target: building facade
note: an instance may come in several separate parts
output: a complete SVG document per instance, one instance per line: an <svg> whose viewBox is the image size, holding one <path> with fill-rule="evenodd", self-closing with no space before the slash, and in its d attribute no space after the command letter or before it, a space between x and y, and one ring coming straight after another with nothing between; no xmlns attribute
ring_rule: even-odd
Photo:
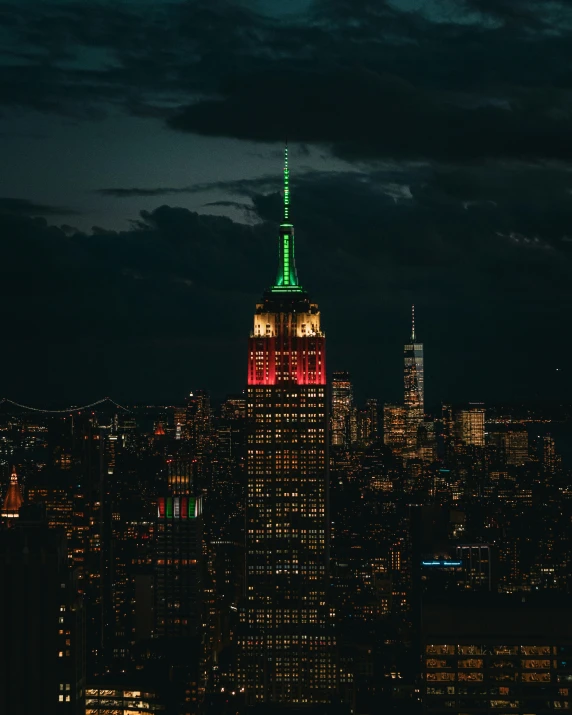
<svg viewBox="0 0 572 715"><path fill-rule="evenodd" d="M492 713L538 714L572 709L572 634L567 616L568 606L566 599L545 597L540 593L535 598L481 593L468 598L456 594L453 600L424 606L422 647L423 659L423 697L425 712Z"/></svg>
<svg viewBox="0 0 572 715"><path fill-rule="evenodd" d="M28 715L35 712L44 715L83 715L85 711L85 627L83 603L78 594L77 572L69 568L63 531L49 528L41 509L35 506L21 509L20 515L13 527L0 533L0 682L0 712L12 715Z"/></svg>
<svg viewBox="0 0 572 715"><path fill-rule="evenodd" d="M334 447L349 448L352 440L352 427L353 393L352 386L349 373L339 371L333 373L332 377L331 390L332 414L331 419L331 443Z"/></svg>
<svg viewBox="0 0 572 715"><path fill-rule="evenodd" d="M457 413L455 426L456 430L456 442L457 446L471 446L485 447L485 409L483 405L479 403L469 404L469 407L461 410Z"/></svg>
<svg viewBox="0 0 572 715"><path fill-rule="evenodd" d="M200 497L188 496L158 497L155 527L156 531L154 565L155 577L155 604L154 608L155 620L154 632L157 637L178 638L198 636L201 624L202 501Z"/></svg>
<svg viewBox="0 0 572 715"><path fill-rule="evenodd" d="M401 454L405 446L406 424L406 408L401 405L397 405L385 404L383 412L383 422L384 444L391 447L397 454Z"/></svg>
<svg viewBox="0 0 572 715"><path fill-rule="evenodd" d="M245 597L240 610L237 676L249 702L312 704L332 701L336 689L335 643L326 596L329 534L328 493L328 413L324 334L321 328L319 307L299 284L294 259L294 229L289 217L289 178L286 152L284 175L284 216L279 235L279 269L276 281L256 307L249 348L247 400L247 476Z"/></svg>
<svg viewBox="0 0 572 715"><path fill-rule="evenodd" d="M412 313L412 325L411 340L404 347L404 401L406 413L405 435L406 441L406 448L409 453L414 453L417 449L419 428L424 418L424 369L423 344L416 340L414 307Z"/></svg>

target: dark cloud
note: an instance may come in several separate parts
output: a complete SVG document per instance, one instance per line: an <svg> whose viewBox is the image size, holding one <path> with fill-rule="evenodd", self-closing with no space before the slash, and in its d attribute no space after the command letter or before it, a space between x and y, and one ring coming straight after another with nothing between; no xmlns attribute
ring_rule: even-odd
<svg viewBox="0 0 572 715"><path fill-rule="evenodd" d="M496 168L458 169L415 165L368 172L308 173L294 181L292 211L297 229L297 262L300 279L320 304L329 339L329 369L347 368L367 379L367 389L383 399L399 399L401 345L407 334L408 306L416 302L420 334L426 343L429 399L500 399L531 396L530 373L535 372L535 388L545 397L556 396L552 375L556 355L543 347L555 338L572 305L572 266L570 172L556 166L544 175L545 188L536 205L529 203L535 187L543 182L537 167L506 168L503 181ZM186 385L201 383L220 393L240 389L244 380L245 352L255 301L273 280L276 263L276 217L280 214L281 194L257 192L242 182L228 191L249 192L257 222L251 225L166 205L141 213L128 230L113 232L95 228L90 235L20 215L0 215L0 318L14 350L3 352L3 369L17 394L34 397L46 389L77 396L90 384L90 392L129 400L153 390L157 397L175 398ZM46 344L39 371L23 372L15 357ZM572 397L572 385L558 383L558 398ZM559 354L569 351L567 334L560 332ZM533 330L535 341L524 339Z"/></svg>
<svg viewBox="0 0 572 715"><path fill-rule="evenodd" d="M219 136L230 135L243 139L273 141L287 135L301 141L330 144L341 157L353 159L398 158L465 162L484 158L549 159L572 160L572 133L570 127L570 97L554 96L544 91L544 103L535 94L525 93L502 104L483 100L480 106L466 106L466 99L448 92L432 93L394 75L377 73L363 67L341 68L290 70L262 72L237 79L225 98L195 103L167 121L175 129ZM276 112L284 96L288 97L288 112Z"/></svg>
<svg viewBox="0 0 572 715"><path fill-rule="evenodd" d="M65 207L52 206L19 198L14 198L0 197L0 213L21 215L28 216L50 216L77 215L78 211Z"/></svg>
<svg viewBox="0 0 572 715"><path fill-rule="evenodd" d="M136 196L143 197L190 193L195 190L191 187L167 187L145 188L136 188L104 188L96 190L95 193L116 198L127 198Z"/></svg>
<svg viewBox="0 0 572 715"><path fill-rule="evenodd" d="M456 11L438 12L447 2L426 3L420 12L406 12L384 2L316 0L306 16L285 21L230 2L158 3L152 6L92 4L70 0L64 5L55 2L3 3L2 19L13 28L10 61L0 68L3 105L96 118L111 107L142 116L153 116L179 131L261 140L282 140L286 135L302 142L328 144L338 155L352 159L411 157L461 162L481 158L570 159L572 95L571 51L572 8L569 2L550 3L548 8L525 0L465 0L463 4L448 4ZM533 31L533 20L543 25Z"/></svg>
<svg viewBox="0 0 572 715"><path fill-rule="evenodd" d="M562 15L567 15L570 8L570 0L562 0L547 4L540 4L531 0L464 0L465 7L470 11L475 11L507 23L518 26L530 27L536 29L554 25Z"/></svg>
<svg viewBox="0 0 572 715"><path fill-rule="evenodd" d="M205 207L215 207L232 208L239 209L243 211L252 211L253 208L243 203L235 201L224 200L215 201L207 202L202 205Z"/></svg>

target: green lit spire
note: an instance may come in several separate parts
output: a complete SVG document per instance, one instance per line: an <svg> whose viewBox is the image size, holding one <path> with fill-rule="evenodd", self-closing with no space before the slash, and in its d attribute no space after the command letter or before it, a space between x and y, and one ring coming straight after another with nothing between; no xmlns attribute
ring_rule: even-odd
<svg viewBox="0 0 572 715"><path fill-rule="evenodd" d="M286 141L284 152L284 222L289 222L289 205L290 201L289 188L289 179L288 156L288 145Z"/></svg>
<svg viewBox="0 0 572 715"><path fill-rule="evenodd" d="M288 155L288 146L286 142L284 154L284 214L283 221L280 225L279 246L279 266L276 282L272 289L275 292L301 292L302 289L299 284L295 265L294 246L294 227L290 222L290 197L289 178Z"/></svg>

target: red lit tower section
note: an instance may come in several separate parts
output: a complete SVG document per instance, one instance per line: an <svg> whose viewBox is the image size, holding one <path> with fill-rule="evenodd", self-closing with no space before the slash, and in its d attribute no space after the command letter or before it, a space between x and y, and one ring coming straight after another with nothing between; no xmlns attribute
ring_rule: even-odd
<svg viewBox="0 0 572 715"><path fill-rule="evenodd" d="M276 385L287 381L299 385L326 385L325 348L325 337L320 330L320 314L317 305L301 299L299 306L304 312L269 312L273 308L280 310L288 310L292 304L285 305L283 300L272 306L273 300L257 305L253 331L249 341L248 385Z"/></svg>

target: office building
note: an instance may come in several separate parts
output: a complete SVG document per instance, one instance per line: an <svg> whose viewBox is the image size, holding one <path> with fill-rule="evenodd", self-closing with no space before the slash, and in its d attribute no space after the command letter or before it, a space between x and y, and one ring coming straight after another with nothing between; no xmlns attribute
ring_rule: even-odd
<svg viewBox="0 0 572 715"><path fill-rule="evenodd" d="M472 403L468 408L459 410L456 416L455 420L456 442L457 446L466 446L471 445L481 447L485 447L485 407L480 403Z"/></svg>
<svg viewBox="0 0 572 715"><path fill-rule="evenodd" d="M384 444L392 448L393 451L400 454L405 447L406 441L406 408L401 405L397 405L385 404L383 412L383 422Z"/></svg>
<svg viewBox="0 0 572 715"><path fill-rule="evenodd" d="M145 715L165 712L165 705L156 688L142 675L137 678L129 677L112 677L108 676L93 684L89 684L86 690L86 715Z"/></svg>
<svg viewBox="0 0 572 715"><path fill-rule="evenodd" d="M566 598L545 595L458 594L424 605L422 621L423 697L425 712L480 713L539 714L572 709L572 630L569 617L569 605Z"/></svg>
<svg viewBox="0 0 572 715"><path fill-rule="evenodd" d="M155 622L154 635L171 638L197 637L201 626L202 502L201 497L187 496L169 496L158 498L155 526L155 552L154 561L155 583L155 603L154 608Z"/></svg>
<svg viewBox="0 0 572 715"><path fill-rule="evenodd" d="M279 269L276 281L256 307L253 330L249 342L247 412L246 593L240 611L237 676L249 703L309 704L331 702L336 690L335 642L330 623L330 610L326 601L329 534L328 494L328 411L326 387L325 338L321 327L319 309L299 283L294 258L294 228L290 220L289 172L286 152L284 174L284 216L279 235Z"/></svg>
<svg viewBox="0 0 572 715"><path fill-rule="evenodd" d="M413 305L412 310L412 323L411 340L404 347L404 401L406 413L405 422L405 438L407 454L414 457L418 444L418 434L419 428L424 418L424 369L423 344L417 341L415 326L415 314Z"/></svg>
<svg viewBox="0 0 572 715"><path fill-rule="evenodd" d="M83 603L78 594L76 572L69 568L63 531L49 528L41 511L36 505L23 508L13 527L0 533L0 712L12 715L29 715L36 712L45 715L83 715L85 711L85 656Z"/></svg>
<svg viewBox="0 0 572 715"><path fill-rule="evenodd" d="M353 402L353 390L349 373L339 371L333 373L331 388L331 399L332 403L331 412L331 443L334 447L338 447L348 449L352 441L352 429L355 418L353 414L354 407Z"/></svg>
<svg viewBox="0 0 572 715"><path fill-rule="evenodd" d="M205 390L200 389L191 392L187 398L186 405L186 432L194 450L198 454L204 454L211 447L212 429L212 413L209 393Z"/></svg>

